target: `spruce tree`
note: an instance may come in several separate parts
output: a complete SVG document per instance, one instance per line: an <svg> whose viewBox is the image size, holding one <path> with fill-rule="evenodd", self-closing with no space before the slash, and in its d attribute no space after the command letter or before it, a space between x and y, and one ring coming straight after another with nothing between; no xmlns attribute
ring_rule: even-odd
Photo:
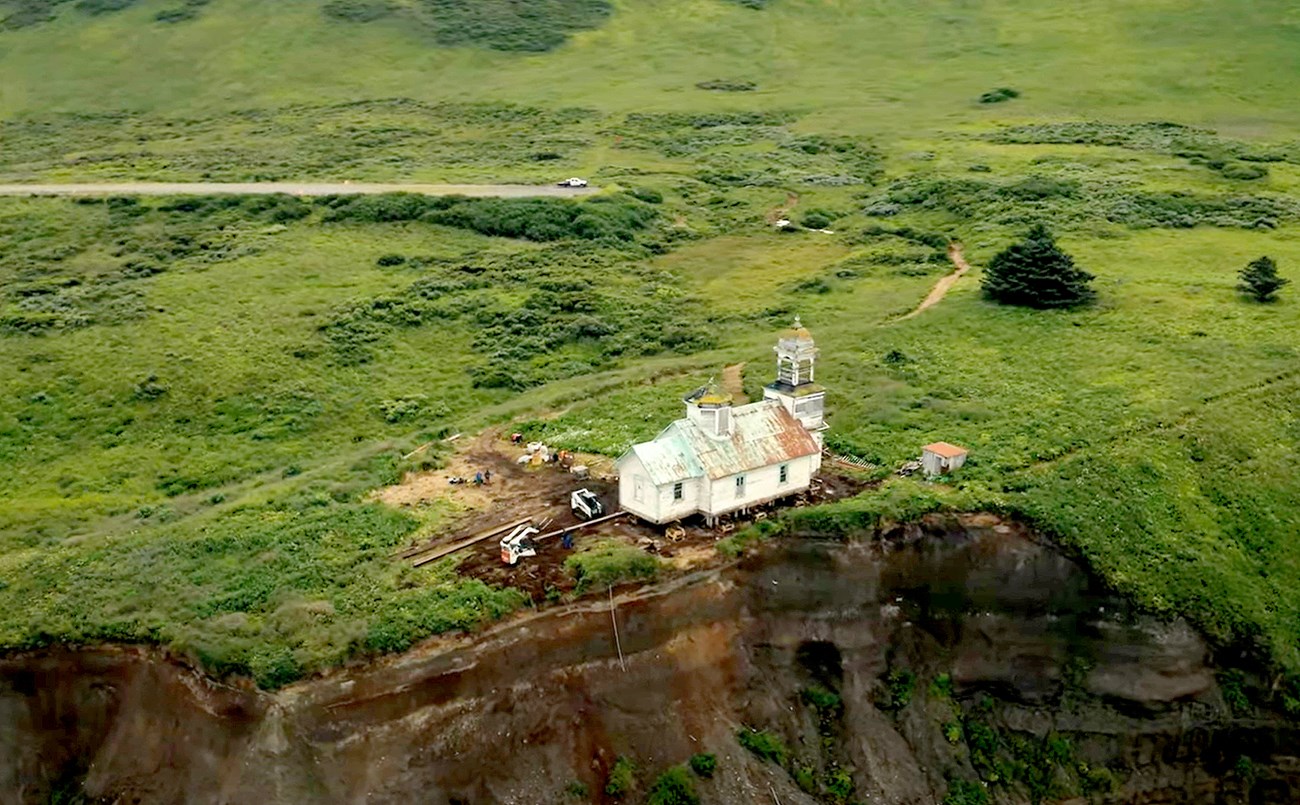
<svg viewBox="0 0 1300 805"><path fill-rule="evenodd" d="M985 270L982 281L982 289L987 298L1001 303L1039 308L1057 308L1077 306L1093 301L1095 293L1089 284L1095 276L1074 265L1073 258L1058 247L1052 234L1043 224L1036 224L1026 234L1024 240L1008 247L993 258Z"/></svg>
<svg viewBox="0 0 1300 805"><path fill-rule="evenodd" d="M1291 281L1278 276L1275 262L1267 256L1263 256L1251 262L1239 272L1240 282L1237 287L1239 291L1252 297L1258 302L1268 302L1274 300L1279 290Z"/></svg>

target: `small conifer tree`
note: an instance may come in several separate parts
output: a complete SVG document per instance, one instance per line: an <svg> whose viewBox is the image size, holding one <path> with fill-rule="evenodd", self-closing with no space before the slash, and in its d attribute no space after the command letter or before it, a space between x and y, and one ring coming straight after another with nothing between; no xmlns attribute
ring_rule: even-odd
<svg viewBox="0 0 1300 805"><path fill-rule="evenodd" d="M1275 262L1266 255L1252 261L1239 272L1240 282L1237 287L1239 291L1252 297L1255 301L1263 303L1275 300L1279 290L1291 281L1279 276Z"/></svg>
<svg viewBox="0 0 1300 805"><path fill-rule="evenodd" d="M982 286L985 297L1001 303L1041 308L1057 308L1078 306L1093 301L1096 293L1090 286L1093 275L1075 265L1072 257L1058 247L1052 234L1043 224L1037 224L1030 229L1023 240L1006 248L991 260L983 275Z"/></svg>

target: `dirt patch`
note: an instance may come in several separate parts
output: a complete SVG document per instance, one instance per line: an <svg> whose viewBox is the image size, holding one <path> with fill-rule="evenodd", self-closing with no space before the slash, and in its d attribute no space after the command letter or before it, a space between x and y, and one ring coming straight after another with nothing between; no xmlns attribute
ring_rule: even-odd
<svg viewBox="0 0 1300 805"><path fill-rule="evenodd" d="M666 527L651 525L630 516L573 530L571 547L565 547L563 537L549 533L582 524L568 506L571 492L584 487L597 494L609 514L619 509L612 463L607 457L579 455L566 457L566 463L589 467L589 478L579 479L560 463L520 464L526 446L512 444L507 432L494 428L462 444L444 470L410 475L401 484L381 490L375 498L396 507L419 508L441 500L451 500L466 513L434 537L414 538L406 548L422 548L434 552L497 526L528 518L541 532L536 556L523 558L516 566L505 565L500 558L499 535L490 536L450 555L460 573L493 585L519 588L538 606L570 599L577 583L564 562L582 549L612 540L635 546L664 560L669 573L699 569L723 561L714 544L757 519L775 515L782 506L767 506L742 519L725 518L717 527L707 527L699 517ZM786 502L785 506L826 502L856 495L869 484L866 479L827 465L808 494ZM452 486L447 479L457 476L471 479L470 483ZM471 482L477 473L491 478L479 486ZM395 556L393 561L413 561L416 557Z"/></svg>
<svg viewBox="0 0 1300 805"><path fill-rule="evenodd" d="M727 366L723 369L722 384L724 388L732 397L734 405L742 405L750 401L743 388L743 375L746 364L740 363Z"/></svg>
<svg viewBox="0 0 1300 805"><path fill-rule="evenodd" d="M783 205L775 207L766 214L766 222L770 225L774 225L778 221L784 219L788 219L790 214L797 205L800 197L797 193L791 192L787 192L787 196Z"/></svg>
<svg viewBox="0 0 1300 805"><path fill-rule="evenodd" d="M963 255L961 244L954 242L948 246L948 256L955 269L952 273L940 279L921 303L915 309L898 319L900 321L912 318L941 301L952 287L970 268Z"/></svg>

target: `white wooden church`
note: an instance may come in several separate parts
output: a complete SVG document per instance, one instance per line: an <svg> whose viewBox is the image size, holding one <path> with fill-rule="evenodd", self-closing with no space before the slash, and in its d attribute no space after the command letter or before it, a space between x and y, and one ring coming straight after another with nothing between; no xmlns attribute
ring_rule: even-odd
<svg viewBox="0 0 1300 805"><path fill-rule="evenodd" d="M672 423L651 441L634 445L617 460L620 507L647 521L663 524L701 513L710 524L723 515L807 491L821 463L825 389L815 384L814 372L818 351L811 335L796 316L793 328L782 333L776 346L777 380L765 388L763 401L733 407L731 396L711 383L685 397L686 416Z"/></svg>

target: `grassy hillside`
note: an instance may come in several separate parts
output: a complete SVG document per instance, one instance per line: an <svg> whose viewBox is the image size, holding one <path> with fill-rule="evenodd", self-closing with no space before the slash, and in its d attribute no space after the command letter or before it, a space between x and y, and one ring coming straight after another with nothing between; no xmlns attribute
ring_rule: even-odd
<svg viewBox="0 0 1300 805"><path fill-rule="evenodd" d="M428 572L398 569L385 559L392 544L446 522L445 507L399 515L367 501L367 491L417 466L401 456L439 434L563 410L532 428L571 446L613 453L655 432L679 405L670 392L744 359L752 385L766 376L773 333L798 311L820 339L836 446L890 467L937 438L970 445L973 459L954 484L965 502L1019 511L1079 550L1111 581L1156 610L1187 613L1221 639L1260 644L1294 673L1300 670L1300 510L1297 289L1271 305L1250 304L1233 291L1236 269L1263 253L1300 281L1300 114L1291 91L1300 67L1300 15L1283 3L1175 5L1099 1L1054 11L1026 2L920 4L774 0L761 10L724 0L537 3L535 26L511 3L180 2L88 3L0 2L0 179L338 179L536 181L585 174L612 191L589 202L430 202L407 199L0 200L0 524L0 644L107 638L167 642L272 685L358 652L397 649L426 634L474 624L519 605L518 595L465 580L444 562ZM977 268L1031 222L1047 221L1080 264L1097 275L1098 305L1067 313L1012 310L982 301L973 275L924 315L900 321L947 269L943 246L956 236ZM773 232L770 219L824 213L831 231ZM1020 94L997 104L977 100L998 86ZM919 487L886 486L890 501Z"/></svg>

